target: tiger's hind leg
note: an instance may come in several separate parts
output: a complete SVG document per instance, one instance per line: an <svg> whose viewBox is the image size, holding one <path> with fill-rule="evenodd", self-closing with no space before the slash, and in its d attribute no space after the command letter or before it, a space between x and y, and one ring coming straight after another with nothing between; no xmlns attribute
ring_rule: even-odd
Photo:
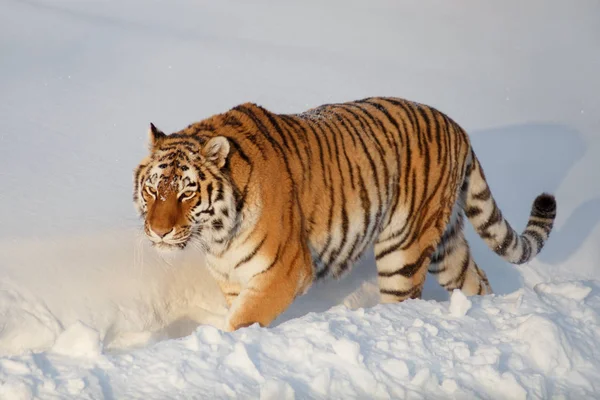
<svg viewBox="0 0 600 400"><path fill-rule="evenodd" d="M413 239L398 238L390 229L385 229L379 236L375 245L375 252L378 275L378 282L380 290L380 298L382 303L390 303L402 301L409 298L420 298L432 254L435 249L434 245L437 241L441 233L431 229Z"/></svg>
<svg viewBox="0 0 600 400"><path fill-rule="evenodd" d="M462 211L458 211L451 219L443 235L441 240L431 258L431 263L429 267L429 273L435 275L440 285L449 291L459 289L467 295L476 295L491 294L492 290L488 280L484 271L477 266L471 255L469 246L463 233L464 220Z"/></svg>

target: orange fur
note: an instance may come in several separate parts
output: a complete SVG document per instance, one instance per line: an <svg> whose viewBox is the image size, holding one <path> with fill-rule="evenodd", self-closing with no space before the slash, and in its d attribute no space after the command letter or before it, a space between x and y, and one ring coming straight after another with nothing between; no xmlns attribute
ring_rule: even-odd
<svg viewBox="0 0 600 400"><path fill-rule="evenodd" d="M486 276L471 259L462 231L463 210L492 249L511 262L525 262L539 252L550 232L555 214L554 198L543 194L535 202L527 229L519 236L500 215L465 132L447 116L428 106L393 98L371 98L355 102L327 105L297 115L279 115L253 104L244 104L167 136L151 125L151 155L136 169L134 199L145 221L145 231L158 247L198 245L206 252L208 265L226 295L230 308L224 329L232 330L257 322L266 327L318 278L329 275L340 276L374 243L382 301L387 302L419 297L428 268L448 290L460 288L468 294L482 294L491 292Z"/></svg>

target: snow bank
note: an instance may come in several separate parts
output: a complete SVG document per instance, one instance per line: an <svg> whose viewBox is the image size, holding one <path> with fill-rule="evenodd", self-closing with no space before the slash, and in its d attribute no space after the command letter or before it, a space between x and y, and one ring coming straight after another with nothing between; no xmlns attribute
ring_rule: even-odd
<svg viewBox="0 0 600 400"><path fill-rule="evenodd" d="M229 397L258 398L481 398L514 399L559 397L572 398L595 398L599 375L596 343L599 324L597 312L591 305L600 302L600 288L596 282L578 282L579 287L590 291L586 301L577 303L577 315L564 314L557 306L542 301L536 291L524 289L509 296L474 297L467 316L456 316L452 304L412 299L401 305L380 305L367 309L350 310L341 305L322 313L311 313L268 330L255 326L232 333L224 333L212 326L202 326L189 336L122 353L99 353L97 333L80 324L64 332L51 352L2 358L0 362L0 397L22 393L36 393L41 397L68 396L160 399L165 397L224 398Z"/></svg>
<svg viewBox="0 0 600 400"><path fill-rule="evenodd" d="M109 350L149 344L162 339L187 335L201 322L218 325L226 311L224 299L214 281L203 267L203 259L200 254L190 251L183 252L166 259L151 248L141 233L136 231L118 231L77 237L66 237L49 240L24 240L0 242L0 263L3 273L0 283L0 356L18 354L28 350L39 351L51 349L68 354L68 346L73 346L73 352L79 352L73 336L84 336L83 341L100 341L98 346ZM89 329L94 329L98 338L92 339Z"/></svg>

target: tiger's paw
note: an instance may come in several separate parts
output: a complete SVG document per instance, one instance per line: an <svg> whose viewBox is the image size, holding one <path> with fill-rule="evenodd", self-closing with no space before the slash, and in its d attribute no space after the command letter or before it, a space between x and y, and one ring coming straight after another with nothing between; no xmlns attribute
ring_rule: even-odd
<svg viewBox="0 0 600 400"><path fill-rule="evenodd" d="M241 328L243 328L251 326L258 323L262 328L262 325L257 322L253 321L247 322L249 321L244 321L238 318L235 318L227 317L224 322L222 330L226 332L232 332Z"/></svg>

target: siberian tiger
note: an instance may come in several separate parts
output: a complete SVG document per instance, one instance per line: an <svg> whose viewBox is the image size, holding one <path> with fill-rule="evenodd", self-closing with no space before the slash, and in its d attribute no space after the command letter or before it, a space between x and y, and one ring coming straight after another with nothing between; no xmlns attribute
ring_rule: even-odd
<svg viewBox="0 0 600 400"><path fill-rule="evenodd" d="M510 263L520 264L531 260L542 248L551 231L556 213L555 197L544 193L535 198L526 230L519 235L503 217L492 196L481 167L464 130L448 116L428 106L396 98L369 98L358 101L325 105L294 115L278 115L250 102L167 135L150 124L150 153L135 170L134 202L144 221L144 232L158 249L178 249L194 243L206 252L207 265L221 287L229 306L223 329L233 330L256 323L266 327L318 278L342 275L373 244L382 303L420 297L428 270L446 290L460 289L468 295L492 293L487 277L472 258L463 231L463 214L491 249Z"/></svg>

